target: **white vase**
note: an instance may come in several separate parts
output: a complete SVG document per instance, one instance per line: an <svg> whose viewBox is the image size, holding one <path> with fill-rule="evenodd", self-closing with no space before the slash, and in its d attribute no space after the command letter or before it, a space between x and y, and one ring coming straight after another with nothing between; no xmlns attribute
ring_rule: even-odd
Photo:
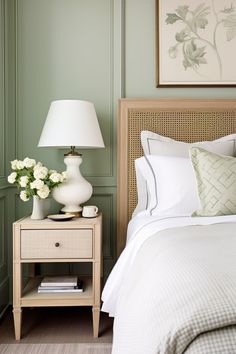
<svg viewBox="0 0 236 354"><path fill-rule="evenodd" d="M45 218L47 215L49 211L50 204L50 200L48 198L46 199L40 199L38 196L34 195L33 198L33 208L32 212L31 219L37 220L41 220Z"/></svg>
<svg viewBox="0 0 236 354"><path fill-rule="evenodd" d="M69 155L65 157L64 161L67 167L66 171L67 175L66 181L61 184L57 187L53 189L52 195L55 200L59 203L64 204L64 206L61 210L66 213L81 212L82 208L80 204L84 203L90 199L93 190L91 185L81 174L80 170L80 166L82 162L82 157L79 155Z"/></svg>

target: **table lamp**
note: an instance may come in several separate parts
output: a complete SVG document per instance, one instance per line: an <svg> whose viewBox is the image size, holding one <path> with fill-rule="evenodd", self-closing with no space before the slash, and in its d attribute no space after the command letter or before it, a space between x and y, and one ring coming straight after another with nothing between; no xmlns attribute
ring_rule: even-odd
<svg viewBox="0 0 236 354"><path fill-rule="evenodd" d="M89 200L92 194L92 186L82 175L80 171L80 166L82 162L82 155L75 151L75 147L82 148L103 148L104 144L96 113L93 103L87 101L77 100L57 100L52 102L44 125L38 145L40 147L70 147L72 150L65 154L64 161L67 167L67 177L66 181L56 188L54 188L53 197L56 201L64 205L61 211L67 213L73 213L77 215L82 211L81 204Z"/></svg>

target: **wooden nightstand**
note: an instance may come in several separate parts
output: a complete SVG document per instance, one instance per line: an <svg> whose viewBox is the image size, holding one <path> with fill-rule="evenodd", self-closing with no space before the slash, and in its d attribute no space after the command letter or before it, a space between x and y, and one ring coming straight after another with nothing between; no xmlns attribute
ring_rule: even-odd
<svg viewBox="0 0 236 354"><path fill-rule="evenodd" d="M29 217L21 219L13 224L13 308L15 332L15 337L18 341L21 336L21 320L23 307L74 306L92 306L93 318L93 331L94 337L98 337L100 311L100 289L102 258L101 254L102 236L102 214L97 217L90 219L80 218L69 221L57 222L46 219L38 221L30 219ZM37 292L37 288L42 278L34 277L34 263L48 263L50 262L92 262L92 276L84 278L84 292L80 293L61 293L43 294ZM29 264L29 281L23 289L22 282L22 267L24 263Z"/></svg>

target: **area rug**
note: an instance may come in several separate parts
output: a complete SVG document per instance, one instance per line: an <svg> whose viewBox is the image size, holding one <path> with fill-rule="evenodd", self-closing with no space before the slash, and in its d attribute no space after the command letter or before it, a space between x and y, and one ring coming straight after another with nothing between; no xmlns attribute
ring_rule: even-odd
<svg viewBox="0 0 236 354"><path fill-rule="evenodd" d="M20 344L0 344L0 353L11 354L110 354L112 346L111 344L104 343L98 344L100 343L84 343L78 344L80 343L64 344L24 344L18 343Z"/></svg>

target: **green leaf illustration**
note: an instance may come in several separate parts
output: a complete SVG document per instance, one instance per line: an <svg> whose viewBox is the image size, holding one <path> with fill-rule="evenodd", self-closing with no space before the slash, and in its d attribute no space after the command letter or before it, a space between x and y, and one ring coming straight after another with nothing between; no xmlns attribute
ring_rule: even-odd
<svg viewBox="0 0 236 354"><path fill-rule="evenodd" d="M205 3L203 3L201 4L195 8L196 9L192 11L194 12L192 12L194 17L205 17L211 13L211 9L210 6L205 6Z"/></svg>
<svg viewBox="0 0 236 354"><path fill-rule="evenodd" d="M206 53L205 50L205 46L203 47L197 47L197 46L194 41L195 40L191 40L191 42L186 45L186 47L183 52L184 54L184 59L183 63L185 70L190 67L196 69L201 64L207 64L207 61L205 57L204 57Z"/></svg>
<svg viewBox="0 0 236 354"><path fill-rule="evenodd" d="M205 3L203 3L199 5L192 11L192 17L189 21L190 26L194 32L197 32L198 29L205 29L207 24L208 24L207 16L210 14L210 8L209 6L205 6Z"/></svg>
<svg viewBox="0 0 236 354"><path fill-rule="evenodd" d="M185 19L186 16L188 12L189 6L185 5L183 6L177 6L179 7L175 10L178 15L183 19Z"/></svg>
<svg viewBox="0 0 236 354"><path fill-rule="evenodd" d="M181 17L180 17L174 13L167 13L166 24L172 24L179 20L181 20Z"/></svg>
<svg viewBox="0 0 236 354"><path fill-rule="evenodd" d="M199 18L195 20L194 23L195 28L198 28L205 29L207 24L208 24L208 20L205 18Z"/></svg>
<svg viewBox="0 0 236 354"><path fill-rule="evenodd" d="M185 29L180 32L177 32L175 36L175 38L177 42L181 42L181 43L185 41L187 38L189 34L189 30Z"/></svg>

